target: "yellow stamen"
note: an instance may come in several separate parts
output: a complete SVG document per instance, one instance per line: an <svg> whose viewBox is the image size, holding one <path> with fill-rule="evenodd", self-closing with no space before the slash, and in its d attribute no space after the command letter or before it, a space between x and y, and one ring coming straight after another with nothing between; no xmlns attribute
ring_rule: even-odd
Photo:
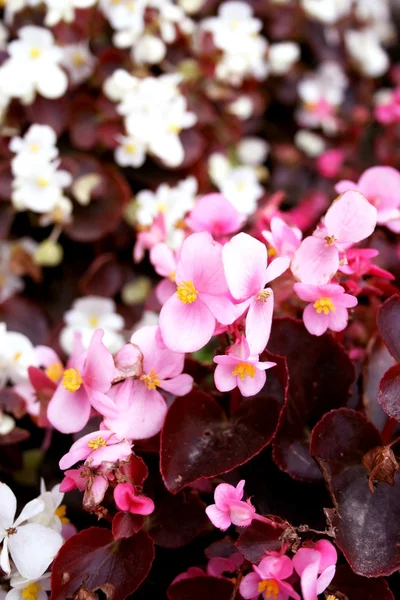
<svg viewBox="0 0 400 600"><path fill-rule="evenodd" d="M166 207L165 203L158 203L156 207L158 212L164 214L166 211Z"/></svg>
<svg viewBox="0 0 400 600"><path fill-rule="evenodd" d="M318 314L323 313L327 316L331 311L335 311L335 307L331 299L327 297L323 297L313 303L313 306Z"/></svg>
<svg viewBox="0 0 400 600"><path fill-rule="evenodd" d="M14 362L18 362L22 355L21 351L14 354L13 360Z"/></svg>
<svg viewBox="0 0 400 600"><path fill-rule="evenodd" d="M136 150L136 145L132 143L126 143L124 147L126 152L131 155L135 154Z"/></svg>
<svg viewBox="0 0 400 600"><path fill-rule="evenodd" d="M242 363L237 364L233 370L232 373L233 376L238 376L242 381L248 375L251 379L255 377L256 369L254 365L244 362L240 362Z"/></svg>
<svg viewBox="0 0 400 600"><path fill-rule="evenodd" d="M40 147L38 143L34 143L30 144L29 148L32 153L38 153L40 149Z"/></svg>
<svg viewBox="0 0 400 600"><path fill-rule="evenodd" d="M149 373L147 374L143 374L140 378L146 385L149 390L153 390L157 388L156 387L160 386L161 382L156 373L154 369L151 369Z"/></svg>
<svg viewBox="0 0 400 600"><path fill-rule="evenodd" d="M62 524L67 524L71 521L66 517L66 505L62 504L54 511L54 513L57 517L58 516Z"/></svg>
<svg viewBox="0 0 400 600"><path fill-rule="evenodd" d="M175 134L179 134L182 130L182 128L177 124L172 123L172 124L169 125L168 130L171 133Z"/></svg>
<svg viewBox="0 0 400 600"><path fill-rule="evenodd" d="M266 303L268 299L272 296L272 292L264 289L265 290L262 290L257 294L256 299L261 301L264 303Z"/></svg>
<svg viewBox="0 0 400 600"><path fill-rule="evenodd" d="M85 58L83 54L78 51L72 55L72 63L77 66L81 66L85 64Z"/></svg>
<svg viewBox="0 0 400 600"><path fill-rule="evenodd" d="M276 256L277 254L277 252L274 247L270 246L268 248L268 257L272 258Z"/></svg>
<svg viewBox="0 0 400 600"><path fill-rule="evenodd" d="M337 596L336 596L332 594L331 594L325 599L328 600L338 600Z"/></svg>
<svg viewBox="0 0 400 600"><path fill-rule="evenodd" d="M89 325L94 328L98 326L99 322L99 318L97 316L93 315L89 317Z"/></svg>
<svg viewBox="0 0 400 600"><path fill-rule="evenodd" d="M62 384L68 392L74 392L78 390L81 386L83 381L80 372L78 368L69 368L64 373Z"/></svg>
<svg viewBox="0 0 400 600"><path fill-rule="evenodd" d="M46 369L46 373L47 375L53 382L58 383L62 376L64 371L63 366L59 363L53 363Z"/></svg>
<svg viewBox="0 0 400 600"><path fill-rule="evenodd" d="M177 286L177 296L180 301L184 304L190 304L195 302L198 296L198 292L194 286L192 279L188 281L180 282Z"/></svg>
<svg viewBox="0 0 400 600"><path fill-rule="evenodd" d="M267 579L259 582L258 587L258 592L263 593L265 598L272 598L276 599L278 597L279 589L279 585L276 580L271 579Z"/></svg>
<svg viewBox="0 0 400 600"><path fill-rule="evenodd" d="M38 600L38 594L42 589L42 588L38 583L34 582L32 582L21 591L21 597L25 600Z"/></svg>
<svg viewBox="0 0 400 600"><path fill-rule="evenodd" d="M38 177L36 181L37 181L37 185L42 188L44 188L48 186L49 185L49 181L48 179L43 177Z"/></svg>
<svg viewBox="0 0 400 600"><path fill-rule="evenodd" d="M331 235L333 236L325 236L326 246L328 246L333 244L337 241L336 240L335 236Z"/></svg>
<svg viewBox="0 0 400 600"><path fill-rule="evenodd" d="M29 53L31 58L35 59L40 57L42 53L42 51L39 47L35 46L33 46L30 50L30 52Z"/></svg>
<svg viewBox="0 0 400 600"><path fill-rule="evenodd" d="M170 273L168 277L170 281L174 283L175 282L176 272L177 271L174 271Z"/></svg>
<svg viewBox="0 0 400 600"><path fill-rule="evenodd" d="M244 192L246 189L246 184L243 182L238 182L236 185L237 191L242 192Z"/></svg>
<svg viewBox="0 0 400 600"><path fill-rule="evenodd" d="M93 450L96 450L102 447L106 446L106 441L100 436L88 442L88 447Z"/></svg>
<svg viewBox="0 0 400 600"><path fill-rule="evenodd" d="M232 20L229 25L230 27L230 29L235 30L239 27L239 21L237 20Z"/></svg>

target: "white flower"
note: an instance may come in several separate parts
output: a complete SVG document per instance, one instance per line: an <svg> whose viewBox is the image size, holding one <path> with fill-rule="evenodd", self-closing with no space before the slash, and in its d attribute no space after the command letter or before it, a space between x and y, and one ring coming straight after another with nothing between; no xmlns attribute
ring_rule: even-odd
<svg viewBox="0 0 400 600"><path fill-rule="evenodd" d="M289 71L292 67L300 58L300 49L299 45L293 42L281 42L270 45L268 56L270 71L273 75L283 75Z"/></svg>
<svg viewBox="0 0 400 600"><path fill-rule="evenodd" d="M178 3L181 8L188 14L194 14L198 12L204 5L206 0L178 0Z"/></svg>
<svg viewBox="0 0 400 600"><path fill-rule="evenodd" d="M373 29L365 29L363 30L346 30L344 36L346 49L355 65L363 75L370 77L379 77L387 71L390 65L389 57L386 52L382 47L376 34Z"/></svg>
<svg viewBox="0 0 400 600"><path fill-rule="evenodd" d="M73 209L73 205L70 199L64 196L60 195L55 203L54 207L48 212L42 214L39 220L39 224L43 227L47 226L51 224L65 224L71 222L71 216Z"/></svg>
<svg viewBox="0 0 400 600"><path fill-rule="evenodd" d="M302 0L302 5L308 16L327 24L332 24L334 23L344 16L350 13L353 4L353 0Z"/></svg>
<svg viewBox="0 0 400 600"><path fill-rule="evenodd" d="M28 378L27 370L29 366L37 366L37 360L34 348L30 340L24 335L18 332L7 331L5 323L0 323L0 388L4 387L7 381L17 384L26 381Z"/></svg>
<svg viewBox="0 0 400 600"><path fill-rule="evenodd" d="M96 59L90 51L87 42L79 42L81 43L71 44L63 47L63 54L62 65L64 66L68 73L72 82L77 85L88 79L92 74L94 70L96 62Z"/></svg>
<svg viewBox="0 0 400 600"><path fill-rule="evenodd" d="M44 28L30 25L21 28L18 32L19 39L13 41L8 44L8 51L10 58L4 62L0 69L0 89L8 96L22 99L26 103L32 103L37 92L47 98L59 98L66 92L68 82L66 75L59 65L62 59L62 50L55 45L54 38L51 32Z"/></svg>
<svg viewBox="0 0 400 600"><path fill-rule="evenodd" d="M241 139L236 148L239 161L243 164L256 167L264 163L268 155L270 148L269 144L264 139L249 136Z"/></svg>
<svg viewBox="0 0 400 600"><path fill-rule="evenodd" d="M114 301L110 299L96 296L88 296L83 298L75 300L71 309L65 313L64 318L66 325L60 333L60 342L61 346L66 353L70 354L73 349L75 333L80 333L82 337L81 340L84 348L88 348L90 341L95 330L100 328L104 330L103 344L113 353L119 350L122 346L124 342L124 338L120 333L124 326L124 320L120 315L115 312L116 308Z"/></svg>
<svg viewBox="0 0 400 600"><path fill-rule="evenodd" d="M55 209L63 195L62 190L72 184L72 176L66 171L57 169L59 163L37 163L28 161L24 164L18 163L19 175L14 179L13 184L12 200L13 204L17 210L23 210L28 209L38 213L47 213Z"/></svg>
<svg viewBox="0 0 400 600"><path fill-rule="evenodd" d="M115 151L115 159L118 165L125 167L129 166L138 167L142 165L145 162L146 148L145 144L133 136L120 136L117 138L120 145L118 147Z"/></svg>
<svg viewBox="0 0 400 600"><path fill-rule="evenodd" d="M139 38L143 32L145 25L144 16L146 5L146 0L123 0L117 3L114 8L109 9L110 0L106 0L103 4L103 9L112 26L117 30L113 37L113 42L117 47L128 48L132 46Z"/></svg>
<svg viewBox="0 0 400 600"><path fill-rule="evenodd" d="M310 131L306 130L299 130L295 135L295 143L298 149L302 151L308 156L313 158L317 157L324 152L326 146L325 142L322 137Z"/></svg>
<svg viewBox="0 0 400 600"><path fill-rule="evenodd" d="M14 14L20 11L26 7L35 7L41 4L42 0L6 0L5 5L5 19L8 24L12 21Z"/></svg>
<svg viewBox="0 0 400 600"><path fill-rule="evenodd" d="M12 431L13 431L16 425L16 423L14 419L9 415L4 413L0 410L0 436L3 436L8 434Z"/></svg>
<svg viewBox="0 0 400 600"><path fill-rule="evenodd" d="M32 161L39 162L47 162L52 160L58 156L58 150L56 146L57 138L55 131L49 126L45 125L33 124L28 130L23 137L15 136L11 139L9 146L10 150L18 155L12 161L12 170L14 175L18 175L26 171L26 165Z"/></svg>
<svg viewBox="0 0 400 600"><path fill-rule="evenodd" d="M61 533L62 529L62 520L65 520L65 505L62 505L62 501L65 495L59 491L59 485L55 485L51 490L47 491L43 479L41 481L41 493L38 499L44 503L44 510L34 517L29 521L37 523Z"/></svg>
<svg viewBox="0 0 400 600"><path fill-rule="evenodd" d="M70 23L75 19L75 9L87 8L96 4L97 0L44 0L47 8L47 13L45 19L45 26L51 27L62 21Z"/></svg>
<svg viewBox="0 0 400 600"><path fill-rule="evenodd" d="M61 535L55 531L36 523L25 523L40 513L44 510L44 502L38 499L34 499L25 506L19 517L15 521L16 506L17 502L14 493L6 484L0 482L0 539L3 543L3 548L0 557L0 567L8 574L12 571L9 559L9 553L20 575L29 580L38 579L45 571L54 558L63 542Z"/></svg>
<svg viewBox="0 0 400 600"><path fill-rule="evenodd" d="M22 577L17 573L12 575L10 582L12 588L5 597L5 600L47 600L48 596L46 592L51 590L50 579L50 573L46 573L40 577L33 579L27 579Z"/></svg>
<svg viewBox="0 0 400 600"><path fill-rule="evenodd" d="M139 64L159 64L165 56L166 52L166 46L162 39L153 35L147 34L140 37L140 38L134 45L132 49L132 57L135 62Z"/></svg>
<svg viewBox="0 0 400 600"><path fill-rule="evenodd" d="M233 114L242 120L247 120L252 116L254 108L253 102L250 96L242 95L238 99L231 103L227 106L227 110L232 114Z"/></svg>
<svg viewBox="0 0 400 600"><path fill-rule="evenodd" d="M220 4L217 17L211 17L202 22L202 26L213 33L214 42L216 46L222 50L236 53L240 45L248 43L249 39L257 35L260 31L262 27L262 22L258 19L253 17L253 12L251 6L244 2L238 1L231 1Z"/></svg>

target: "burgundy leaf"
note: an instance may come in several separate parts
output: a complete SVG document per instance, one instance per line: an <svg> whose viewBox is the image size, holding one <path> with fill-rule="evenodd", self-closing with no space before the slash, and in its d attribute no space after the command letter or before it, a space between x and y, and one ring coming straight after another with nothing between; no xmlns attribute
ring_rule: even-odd
<svg viewBox="0 0 400 600"><path fill-rule="evenodd" d="M338 565L334 579L327 590L340 599L344 596L350 600L383 600L395 600L393 595L387 583L384 578L367 578L354 574L347 565Z"/></svg>
<svg viewBox="0 0 400 600"><path fill-rule="evenodd" d="M368 486L368 474L362 463L363 456L372 448L382 444L378 430L360 413L343 408L331 412L324 416L313 431L310 449L320 466L332 497L335 508L326 511L331 524L336 530L335 542L343 552L354 572L367 577L376 577L390 574L400 568L400 479L396 477L395 486L391 487L384 483L378 483L373 495Z"/></svg>
<svg viewBox="0 0 400 600"><path fill-rule="evenodd" d="M83 295L93 295L109 297L114 297L119 291L123 283L123 272L121 267L113 254L101 254L92 262L90 266L84 274L80 281L80 287Z"/></svg>
<svg viewBox="0 0 400 600"><path fill-rule="evenodd" d="M0 305L0 320L5 322L8 330L22 333L28 337L34 345L45 343L48 333L48 326L45 318L39 307L31 301L23 297L15 296Z"/></svg>
<svg viewBox="0 0 400 600"><path fill-rule="evenodd" d="M383 377L380 383L380 393L378 399L382 407L388 416L397 420L400 421L400 362L388 370Z"/></svg>
<svg viewBox="0 0 400 600"><path fill-rule="evenodd" d="M390 352L395 359L400 362L400 295L394 295L383 303L380 308L377 315L377 324L382 337Z"/></svg>
<svg viewBox="0 0 400 600"><path fill-rule="evenodd" d="M66 129L68 117L69 105L68 100L66 96L58 99L48 99L41 96L37 95L33 103L26 107L26 112L28 119L31 123L35 123L49 126L53 128L58 136Z"/></svg>
<svg viewBox="0 0 400 600"><path fill-rule="evenodd" d="M169 587L167 594L169 600L231 600L234 589L234 584L229 580L224 578L206 577L195 577L186 580L182 580Z"/></svg>
<svg viewBox="0 0 400 600"><path fill-rule="evenodd" d="M6 434L0 434L0 446L6 446L19 443L26 440L30 437L30 433L24 429L18 428L20 427L15 427L10 433Z"/></svg>
<svg viewBox="0 0 400 600"><path fill-rule="evenodd" d="M142 458L132 453L128 461L121 464L118 470L117 475L119 482L127 482L131 483L135 487L141 487L148 475L148 469L145 463Z"/></svg>
<svg viewBox="0 0 400 600"><path fill-rule="evenodd" d="M244 463L257 454L270 442L275 430L278 418L279 408L277 401L270 397L255 397L242 399L239 407L228 420L221 406L209 395L196 390L186 396L176 399L168 411L161 437L161 472L167 488L174 493L201 477L211 477L225 473Z"/></svg>
<svg viewBox="0 0 400 600"><path fill-rule="evenodd" d="M112 534L109 530L98 527L91 527L69 538L59 552L54 562L52 570L52 586L51 600L65 600L69 598L75 598L79 590L83 587L90 592L102 590L108 600L123 600L137 588L145 578L149 571L154 558L154 551L153 542L146 532L142 530L131 537L115 541Z"/></svg>
<svg viewBox="0 0 400 600"><path fill-rule="evenodd" d="M115 539L128 538L132 536L140 530L143 526L144 518L142 515L131 514L130 512L125 512L119 511L114 517L112 523L112 532Z"/></svg>
<svg viewBox="0 0 400 600"><path fill-rule="evenodd" d="M278 520L270 524L254 519L249 527L246 528L240 536L236 543L237 548L244 556L250 562L258 564L263 557L266 551L278 551L282 548L282 543L280 539L285 530L290 524ZM273 517L270 517L273 522Z"/></svg>
<svg viewBox="0 0 400 600"><path fill-rule="evenodd" d="M287 400L279 421L278 429L273 444L273 457L279 468L300 480L312 481L321 479L321 474L310 455L308 445L311 430L323 415L330 410L345 405L348 399L350 386L354 377L354 368L346 353L328 333L318 337L309 334L301 321L286 318L274 320L268 350L274 354L285 357L290 376Z"/></svg>

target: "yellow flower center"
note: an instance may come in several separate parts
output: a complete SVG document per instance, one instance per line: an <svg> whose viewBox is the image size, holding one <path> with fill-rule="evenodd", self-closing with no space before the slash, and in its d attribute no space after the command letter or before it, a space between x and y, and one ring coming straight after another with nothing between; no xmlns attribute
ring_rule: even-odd
<svg viewBox="0 0 400 600"><path fill-rule="evenodd" d="M194 286L192 279L188 281L180 282L177 286L177 295L179 300L184 304L190 304L195 302L198 296L198 292Z"/></svg>
<svg viewBox="0 0 400 600"><path fill-rule="evenodd" d="M76 66L81 66L85 64L85 58L83 54L80 52L78 51L74 53L72 57L72 63Z"/></svg>
<svg viewBox="0 0 400 600"><path fill-rule="evenodd" d="M247 376L251 377L249 378L254 378L256 371L256 369L254 365L244 362L240 362L242 363L237 364L233 370L232 373L233 376L238 376L242 381Z"/></svg>
<svg viewBox="0 0 400 600"><path fill-rule="evenodd" d="M176 271L172 271L169 275L168 277L171 282L174 283L175 281L176 275Z"/></svg>
<svg viewBox="0 0 400 600"><path fill-rule="evenodd" d="M236 188L238 192L244 192L246 189L246 183L241 181L240 181L236 184Z"/></svg>
<svg viewBox="0 0 400 600"><path fill-rule="evenodd" d="M325 599L328 600L338 600L337 596L336 596L332 594L331 594Z"/></svg>
<svg viewBox="0 0 400 600"><path fill-rule="evenodd" d="M70 521L66 516L66 505L62 504L55 510L54 514L59 517L60 521L64 524L68 524Z"/></svg>
<svg viewBox="0 0 400 600"><path fill-rule="evenodd" d="M29 148L32 153L38 153L40 149L40 147L38 143L34 143L30 144Z"/></svg>
<svg viewBox="0 0 400 600"><path fill-rule="evenodd" d="M151 369L149 373L150 374L143 374L140 378L146 385L149 390L153 390L160 385L161 382L156 373L154 369Z"/></svg>
<svg viewBox="0 0 400 600"><path fill-rule="evenodd" d="M38 600L38 594L42 589L42 588L38 583L34 582L32 582L22 590L21 595L21 597L25 600Z"/></svg>
<svg viewBox="0 0 400 600"><path fill-rule="evenodd" d="M53 382L58 383L61 378L63 374L63 366L59 363L53 363L45 371L47 375Z"/></svg>
<svg viewBox="0 0 400 600"><path fill-rule="evenodd" d="M93 315L89 317L89 325L94 328L98 326L99 322L99 318L95 315Z"/></svg>
<svg viewBox="0 0 400 600"><path fill-rule="evenodd" d="M237 20L232 20L230 23L230 29L235 30L239 27L239 21Z"/></svg>
<svg viewBox="0 0 400 600"><path fill-rule="evenodd" d="M179 134L182 130L182 128L177 124L172 123L172 124L169 125L168 130L171 133L175 134Z"/></svg>
<svg viewBox="0 0 400 600"><path fill-rule="evenodd" d="M96 450L102 447L106 446L106 441L100 436L96 438L89 441L88 443L88 447L93 450Z"/></svg>
<svg viewBox="0 0 400 600"><path fill-rule="evenodd" d="M49 184L49 179L48 179L44 177L41 177L37 178L37 185L42 188L44 188L48 186Z"/></svg>
<svg viewBox="0 0 400 600"><path fill-rule="evenodd" d="M326 246L329 246L335 243L336 241L336 240L335 236L331 235L333 236L325 236Z"/></svg>
<svg viewBox="0 0 400 600"><path fill-rule="evenodd" d="M62 384L68 392L74 392L78 390L81 386L83 381L80 372L78 368L69 368L64 373Z"/></svg>
<svg viewBox="0 0 400 600"><path fill-rule="evenodd" d="M166 210L166 206L165 203L159 202L156 207L158 212L164 214L165 214Z"/></svg>
<svg viewBox="0 0 400 600"><path fill-rule="evenodd" d="M258 587L258 592L263 593L265 598L272 598L276 599L278 597L279 589L279 585L276 580L271 579L267 579L259 582Z"/></svg>
<svg viewBox="0 0 400 600"><path fill-rule="evenodd" d="M256 299L261 301L264 303L272 296L272 292L264 289L265 290L262 290L257 294Z"/></svg>
<svg viewBox="0 0 400 600"><path fill-rule="evenodd" d="M269 246L268 249L268 257L271 258L275 257L277 255L277 251L276 250L273 246Z"/></svg>
<svg viewBox="0 0 400 600"><path fill-rule="evenodd" d="M126 152L131 155L135 154L136 150L136 145L132 143L126 143L124 147Z"/></svg>
<svg viewBox="0 0 400 600"><path fill-rule="evenodd" d="M335 307L331 299L327 297L323 297L313 303L313 306L318 314L323 313L326 315L328 315L330 311L335 311Z"/></svg>
<svg viewBox="0 0 400 600"><path fill-rule="evenodd" d="M16 352L13 357L13 361L16 362L18 362L20 359L22 355L22 353L20 352Z"/></svg>
<svg viewBox="0 0 400 600"><path fill-rule="evenodd" d="M29 53L31 58L35 59L40 57L42 53L42 50L37 46L33 46L30 50L30 52Z"/></svg>

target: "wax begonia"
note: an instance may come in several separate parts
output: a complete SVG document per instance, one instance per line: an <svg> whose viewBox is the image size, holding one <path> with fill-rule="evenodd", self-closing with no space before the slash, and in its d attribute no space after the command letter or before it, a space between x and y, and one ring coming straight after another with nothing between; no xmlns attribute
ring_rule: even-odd
<svg viewBox="0 0 400 600"><path fill-rule="evenodd" d="M241 582L239 590L242 597L246 600L253 600L261 596L265 599L272 598L279 600L287 600L292 597L295 600L301 600L300 596L286 580L290 578L293 572L293 565L291 560L288 556L270 555L260 561L259 566L253 565L253 572L245 576Z"/></svg>
<svg viewBox="0 0 400 600"><path fill-rule="evenodd" d="M123 460L129 457L131 453L131 444L127 441L116 436L116 434L110 431L100 430L86 435L75 442L70 448L69 452L62 457L59 463L60 469L67 469L73 465L80 461L84 461L92 468L98 467L103 462L112 463Z"/></svg>
<svg viewBox="0 0 400 600"><path fill-rule="evenodd" d="M51 590L50 577L51 573L46 573L39 577L34 579L27 579L16 573L14 573L10 580L11 589L5 597L5 600L47 600L48 597L47 592Z"/></svg>
<svg viewBox="0 0 400 600"><path fill-rule="evenodd" d="M267 250L264 244L247 234L241 233L235 236L223 247L222 254L225 276L228 283L229 290L234 298L240 303L242 313L248 308L246 319L245 335L252 355L260 354L266 348L270 334L274 303L272 288L265 288L266 284L278 277L289 267L290 261L286 256L275 259L267 268L268 259Z"/></svg>
<svg viewBox="0 0 400 600"><path fill-rule="evenodd" d="M37 360L34 347L30 340L26 336L19 332L7 331L5 323L0 323L0 345L1 349L0 364L0 388L4 387L8 380L15 384L28 382L28 367L37 364Z"/></svg>
<svg viewBox="0 0 400 600"><path fill-rule="evenodd" d="M264 231L261 233L272 249L272 258L275 254L278 256L285 256L291 258L300 245L302 237L302 231L296 227L291 227L285 223L284 219L274 216L270 222L270 231Z"/></svg>
<svg viewBox="0 0 400 600"><path fill-rule="evenodd" d="M336 184L335 188L338 193L343 193L349 190L357 191L364 195L367 199L377 210L377 223L384 225L396 233L400 233L400 172L392 167L382 166L368 168L360 177L357 183L347 180L343 180Z"/></svg>
<svg viewBox="0 0 400 600"><path fill-rule="evenodd" d="M214 356L214 361L217 365L214 375L215 386L220 392L230 391L237 386L244 397L252 396L258 393L263 387L266 381L266 370L275 366L275 362L259 362L259 355L251 355L248 343L243 335L235 345L228 349L227 354Z"/></svg>
<svg viewBox="0 0 400 600"><path fill-rule="evenodd" d="M147 496L136 494L134 488L131 483L127 482L125 483L121 483L116 486L114 490L114 499L118 509L124 511L132 513L132 514L147 515L151 514L154 510L154 502L149 498Z"/></svg>
<svg viewBox="0 0 400 600"><path fill-rule="evenodd" d="M245 221L245 216L239 213L235 207L221 194L207 194L197 200L196 204L185 221L194 232L208 231L215 239L219 239L230 234L235 233L241 228Z"/></svg>
<svg viewBox="0 0 400 600"><path fill-rule="evenodd" d="M309 547L303 547L298 550L293 559L293 565L301 580L301 588L303 596L303 600L317 600L318 595L323 593L332 581L336 571L337 553L335 547L327 540L321 540Z"/></svg>
<svg viewBox="0 0 400 600"><path fill-rule="evenodd" d="M73 354L68 362L62 378L48 406L48 419L55 428L64 433L70 433L79 431L85 426L89 419L92 407L99 411L103 415L113 416L117 413L114 404L106 395L110 388L115 372L114 362L111 355L102 342L103 330L97 330L93 335L88 350L77 355Z"/></svg>
<svg viewBox="0 0 400 600"><path fill-rule="evenodd" d="M224 325L232 323L235 319L235 311L232 303L228 296L228 288L225 277L222 262L222 247L214 241L211 235L205 232L191 234L183 243L176 272L177 291L163 306L160 315L160 326L162 337L168 348L177 352L193 352L203 347L212 337L217 321Z"/></svg>
<svg viewBox="0 0 400 600"><path fill-rule="evenodd" d="M329 284L318 286L307 284L295 283L294 288L297 295L303 300L309 303L303 313L303 317L304 325L311 334L318 336L322 335L327 329L338 332L343 330L347 326L348 318L348 308L352 308L357 305L357 300L354 296L347 294L342 286L335 284Z"/></svg>
<svg viewBox="0 0 400 600"><path fill-rule="evenodd" d="M337 198L327 211L322 228L317 228L313 235L305 238L293 256L291 267L294 276L302 283L317 285L323 285L328 283L338 270L340 262L340 253L354 244L370 236L375 228L377 220L377 211L366 199L362 194L356 191L347 191Z"/></svg>
<svg viewBox="0 0 400 600"><path fill-rule="evenodd" d="M57 553L63 542L61 535L56 531L37 523L28 523L26 522L39 514L46 508L43 500L35 499L27 503L16 520L15 517L17 501L11 489L5 483L0 483L0 504L1 508L0 521L0 542L2 542L2 548L0 556L0 566L6 574L10 574L11 568L9 554L21 576L29 580L35 580L43 574Z"/></svg>
<svg viewBox="0 0 400 600"><path fill-rule="evenodd" d="M245 527L251 524L256 509L251 505L250 501L243 501L245 480L241 480L236 487L224 483L217 486L214 493L214 498L215 504L209 505L206 509L206 514L215 527L225 531L233 524L241 527Z"/></svg>

